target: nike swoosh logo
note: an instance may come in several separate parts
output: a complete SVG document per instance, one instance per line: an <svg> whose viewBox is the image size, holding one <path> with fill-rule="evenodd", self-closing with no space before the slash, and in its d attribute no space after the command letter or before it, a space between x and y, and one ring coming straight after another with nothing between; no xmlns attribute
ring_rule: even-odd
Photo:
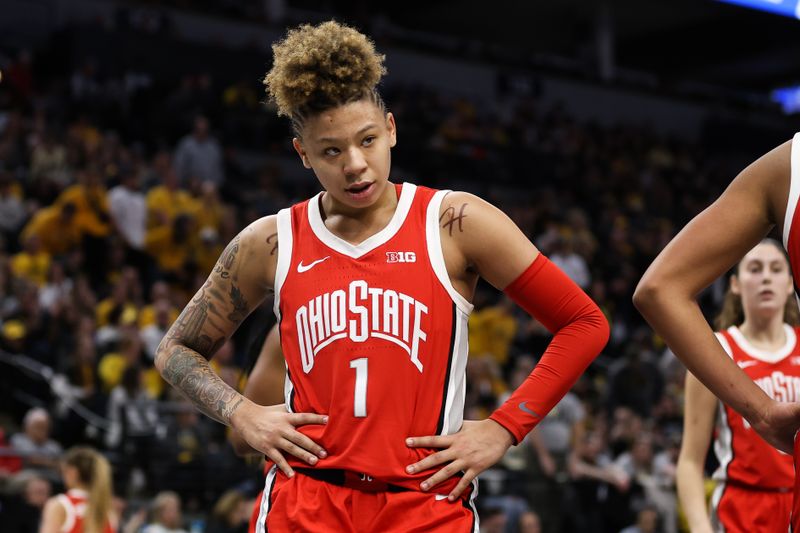
<svg viewBox="0 0 800 533"><path fill-rule="evenodd" d="M737 363L740 368L746 368L758 364L758 361L751 360L749 361L740 361Z"/></svg>
<svg viewBox="0 0 800 533"><path fill-rule="evenodd" d="M315 261L314 261L307 265L303 265L302 259L297 268L298 273L302 273L308 271L316 265L330 258L330 255L323 258Z"/></svg>
<svg viewBox="0 0 800 533"><path fill-rule="evenodd" d="M537 418L541 418L541 416L537 414L537 413L530 409L525 405L528 402L521 402L519 405L519 409Z"/></svg>
<svg viewBox="0 0 800 533"><path fill-rule="evenodd" d="M444 500L448 498L448 496L446 495L435 494L435 500L438 501Z"/></svg>

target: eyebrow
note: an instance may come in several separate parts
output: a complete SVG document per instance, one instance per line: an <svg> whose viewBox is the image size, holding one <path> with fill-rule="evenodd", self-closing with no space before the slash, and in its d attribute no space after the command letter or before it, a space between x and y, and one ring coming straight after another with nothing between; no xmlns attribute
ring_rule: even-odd
<svg viewBox="0 0 800 533"><path fill-rule="evenodd" d="M357 136L364 133L369 130L373 128L377 127L377 124L371 122L363 127L354 134ZM334 143L340 140L336 138L330 137L322 137L317 140L318 143Z"/></svg>

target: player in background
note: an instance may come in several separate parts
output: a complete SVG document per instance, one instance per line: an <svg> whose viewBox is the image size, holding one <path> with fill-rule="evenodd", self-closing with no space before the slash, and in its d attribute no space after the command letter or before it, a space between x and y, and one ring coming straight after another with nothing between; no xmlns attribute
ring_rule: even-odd
<svg viewBox="0 0 800 533"><path fill-rule="evenodd" d="M376 88L384 72L382 56L362 33L333 21L299 27L273 46L274 64L265 81L280 114L290 117L294 133L293 145L304 166L314 171L324 191L309 200L252 223L229 244L208 279L167 334L157 352L156 365L166 380L185 393L206 414L237 429L248 444L276 463L267 477L258 528L276 531L478 531L473 480L527 434L565 394L608 341L609 328L603 314L581 289L540 253L505 214L474 195L389 182L391 151L397 140L397 127ZM555 334L529 378L485 421L463 421L469 303L479 276L503 291ZM261 407L229 387L210 370L208 360L268 293L273 290L287 372L285 405Z"/></svg>
<svg viewBox="0 0 800 533"><path fill-rule="evenodd" d="M767 442L787 453L794 453L795 436L800 425L800 403L778 401L771 398L727 355L703 316L696 300L697 294L735 264L775 226L781 231L784 247L788 253L796 288L800 267L800 218L796 215L800 194L800 137L796 134L793 140L778 146L745 168L714 203L688 223L658 256L640 281L634 295L634 303L646 319L693 375L724 403L742 416ZM796 478L792 518L795 531L800 527L800 503Z"/></svg>
<svg viewBox="0 0 800 533"><path fill-rule="evenodd" d="M788 531L795 473L792 457L780 452L765 442L739 414L723 404L691 374L687 372L683 441L677 467L678 494L692 532L705 533L716 531L745 533L753 531ZM717 336L725 351L744 372L773 398L783 401L800 401L800 344L798 340L798 314L788 260L779 243L766 239L746 254L731 276L722 311L716 320ZM717 426L714 449L720 465L713 477L718 483L712 496L710 517L706 503L704 481L704 467L716 417Z"/></svg>
<svg viewBox="0 0 800 533"><path fill-rule="evenodd" d="M66 493L57 495L49 499L44 508L39 533L111 533L117 530L118 520L112 509L112 490L111 467L107 460L95 450L87 447L74 447L67 451L62 460L61 471Z"/></svg>

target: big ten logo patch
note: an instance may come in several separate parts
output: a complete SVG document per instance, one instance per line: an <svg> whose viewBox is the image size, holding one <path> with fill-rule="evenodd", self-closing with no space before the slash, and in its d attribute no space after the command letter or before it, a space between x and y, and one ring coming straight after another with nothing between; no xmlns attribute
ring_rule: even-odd
<svg viewBox="0 0 800 533"><path fill-rule="evenodd" d="M416 256L415 252L386 252L387 263L412 263L416 262Z"/></svg>

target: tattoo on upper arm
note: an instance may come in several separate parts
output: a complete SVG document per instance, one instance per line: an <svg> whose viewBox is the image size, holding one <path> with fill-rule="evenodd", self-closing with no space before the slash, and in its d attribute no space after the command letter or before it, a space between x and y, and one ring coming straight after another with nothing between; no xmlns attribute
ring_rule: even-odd
<svg viewBox="0 0 800 533"><path fill-rule="evenodd" d="M193 350L184 346L176 345L171 349L164 366L163 375L166 380L179 389L197 406L206 414L213 418L225 423L230 423L230 417L243 400L231 387L224 383L218 375L214 373L205 359Z"/></svg>
<svg viewBox="0 0 800 533"><path fill-rule="evenodd" d="M227 279L230 275L230 272L236 258L239 248L240 235L237 235L228 245L223 252L214 269L214 272L220 275L223 279Z"/></svg>
<svg viewBox="0 0 800 533"><path fill-rule="evenodd" d="M270 251L270 255L274 255L276 252L278 248L278 238L277 240L278 234L274 233L267 237L266 242L268 244L272 244L273 246L271 250Z"/></svg>
<svg viewBox="0 0 800 533"><path fill-rule="evenodd" d="M448 229L449 235L452 236L455 225L457 222L457 228L459 232L463 232L463 219L467 217L465 210L468 204L467 203L463 203L460 208L456 216L456 210L454 206L449 206L441 216L439 220L440 222L444 221L442 228Z"/></svg>

